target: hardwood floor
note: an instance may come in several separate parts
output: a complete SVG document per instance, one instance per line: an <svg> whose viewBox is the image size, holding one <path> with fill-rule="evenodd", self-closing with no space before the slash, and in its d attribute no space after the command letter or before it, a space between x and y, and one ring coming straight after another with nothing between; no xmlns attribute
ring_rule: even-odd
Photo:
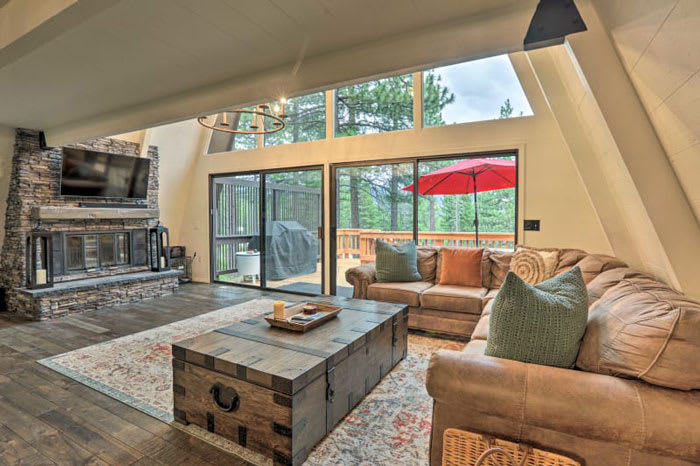
<svg viewBox="0 0 700 466"><path fill-rule="evenodd" d="M160 421L38 364L36 360L170 323L263 296L286 296L282 294L244 289L225 285L190 284L181 286L180 291L172 296L44 322L19 321L0 314L0 425L0 464L119 465L243 465L247 463Z"/></svg>

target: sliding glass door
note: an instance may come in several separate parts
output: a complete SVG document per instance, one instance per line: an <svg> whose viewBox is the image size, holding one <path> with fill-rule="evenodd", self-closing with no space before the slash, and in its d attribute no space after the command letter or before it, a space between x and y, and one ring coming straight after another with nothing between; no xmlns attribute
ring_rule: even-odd
<svg viewBox="0 0 700 466"><path fill-rule="evenodd" d="M322 171L320 169L270 173L264 174L266 215L264 273L267 287L287 291L317 294L322 293L322 205Z"/></svg>
<svg viewBox="0 0 700 466"><path fill-rule="evenodd" d="M419 186L418 203L418 244L428 246L484 247L510 249L514 247L516 223L516 165L514 156L484 157L464 157L418 161Z"/></svg>
<svg viewBox="0 0 700 466"><path fill-rule="evenodd" d="M215 281L304 293L319 294L323 292L322 229L323 222L322 169L315 168L289 171L268 171L244 174L214 176L211 183L212 209L212 239L212 276Z"/></svg>
<svg viewBox="0 0 700 466"><path fill-rule="evenodd" d="M352 287L345 279L345 272L350 268L375 261L375 246L378 240L399 244L413 240L420 246L450 246L513 249L516 243L517 207L517 154L512 151L445 157L418 157L394 162L337 164L332 166L331 177L333 183L331 221L333 232L331 246L331 293L346 296L352 296Z"/></svg>
<svg viewBox="0 0 700 466"><path fill-rule="evenodd" d="M257 174L242 174L244 175L217 176L212 178L212 217L211 221L212 229L212 276L214 281L255 286L260 286L261 267L259 243L260 231L260 188L261 176Z"/></svg>
<svg viewBox="0 0 700 466"><path fill-rule="evenodd" d="M366 165L355 165L339 167L335 170L335 218L337 227L335 232L336 254L335 265L336 295L352 296L352 286L345 281L345 271L353 267L375 261L375 246L378 239L393 243L400 243L413 240L413 206L412 193L404 189L413 182L413 162Z"/></svg>

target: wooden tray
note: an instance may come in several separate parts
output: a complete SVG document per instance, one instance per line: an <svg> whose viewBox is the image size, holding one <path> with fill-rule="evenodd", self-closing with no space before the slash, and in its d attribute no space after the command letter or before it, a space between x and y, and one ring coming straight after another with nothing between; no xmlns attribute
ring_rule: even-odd
<svg viewBox="0 0 700 466"><path fill-rule="evenodd" d="M299 332L305 332L319 326L333 318L343 309L338 306L309 302L303 302L285 308L285 320L275 319L272 313L266 316L265 319L271 326ZM291 321L292 317L299 314L304 315L308 315L303 313L303 307L308 304L312 304L317 307L317 314L325 314L320 317L312 321L306 323Z"/></svg>

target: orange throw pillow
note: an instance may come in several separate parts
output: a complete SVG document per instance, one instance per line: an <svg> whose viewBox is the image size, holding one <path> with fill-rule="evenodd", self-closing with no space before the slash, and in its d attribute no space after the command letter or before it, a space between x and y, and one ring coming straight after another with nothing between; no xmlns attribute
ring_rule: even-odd
<svg viewBox="0 0 700 466"><path fill-rule="evenodd" d="M442 261L440 281L439 285L455 285L475 287L482 287L481 261L482 262L483 249L457 248L448 248L446 247L441 249L442 257Z"/></svg>

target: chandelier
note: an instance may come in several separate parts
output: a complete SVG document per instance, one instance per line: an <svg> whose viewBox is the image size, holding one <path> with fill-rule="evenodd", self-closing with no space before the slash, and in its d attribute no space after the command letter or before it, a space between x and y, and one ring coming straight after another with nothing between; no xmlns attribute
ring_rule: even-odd
<svg viewBox="0 0 700 466"><path fill-rule="evenodd" d="M251 108L242 108L230 110L224 110L216 119L213 124L207 122L207 116L201 116L196 120L203 126L213 130L236 134L269 134L277 132L284 129L287 116L285 112L286 99L282 98L278 104L259 104ZM241 117L246 114L251 114L251 122L248 128L242 128L239 122ZM265 124L271 121L271 125Z"/></svg>

